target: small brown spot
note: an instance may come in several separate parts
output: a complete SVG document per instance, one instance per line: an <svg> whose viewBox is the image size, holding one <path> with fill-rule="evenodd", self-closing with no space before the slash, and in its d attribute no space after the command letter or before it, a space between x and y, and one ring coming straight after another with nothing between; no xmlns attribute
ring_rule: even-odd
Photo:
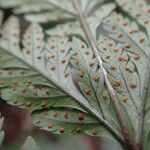
<svg viewBox="0 0 150 150"><path fill-rule="evenodd" d="M137 29L131 29L133 30L129 31L130 34L139 32L139 30Z"/></svg>
<svg viewBox="0 0 150 150"><path fill-rule="evenodd" d="M112 26L112 30L116 30L116 27L114 26Z"/></svg>
<svg viewBox="0 0 150 150"><path fill-rule="evenodd" d="M50 89L46 89L45 92L46 95L50 95L51 91L50 93Z"/></svg>
<svg viewBox="0 0 150 150"><path fill-rule="evenodd" d="M61 62L62 64L66 63L66 60L64 58Z"/></svg>
<svg viewBox="0 0 150 150"><path fill-rule="evenodd" d="M81 133L81 129L79 128L77 128L76 131L76 133Z"/></svg>
<svg viewBox="0 0 150 150"><path fill-rule="evenodd" d="M117 70L117 66L116 65L112 65L111 64L110 69L113 71Z"/></svg>
<svg viewBox="0 0 150 150"><path fill-rule="evenodd" d="M10 70L8 72L9 75L12 75L13 72Z"/></svg>
<svg viewBox="0 0 150 150"><path fill-rule="evenodd" d="M73 56L77 56L78 53L77 52L73 52L72 55Z"/></svg>
<svg viewBox="0 0 150 150"><path fill-rule="evenodd" d="M123 100L125 103L127 102L129 98L126 96L125 97L124 95Z"/></svg>
<svg viewBox="0 0 150 150"><path fill-rule="evenodd" d="M47 127L49 129L51 129L53 126L50 122Z"/></svg>
<svg viewBox="0 0 150 150"><path fill-rule="evenodd" d="M140 17L141 15L142 14L138 13L134 15L137 17Z"/></svg>
<svg viewBox="0 0 150 150"><path fill-rule="evenodd" d="M55 47L55 45L50 45L50 49L54 49Z"/></svg>
<svg viewBox="0 0 150 150"><path fill-rule="evenodd" d="M138 54L134 56L134 60L136 60L136 61L140 59L140 56Z"/></svg>
<svg viewBox="0 0 150 150"><path fill-rule="evenodd" d="M37 95L38 94L38 90L34 88L32 91L33 95Z"/></svg>
<svg viewBox="0 0 150 150"><path fill-rule="evenodd" d="M94 81L97 82L100 80L100 76L99 75L95 75L93 78Z"/></svg>
<svg viewBox="0 0 150 150"><path fill-rule="evenodd" d="M128 57L126 56L120 56L119 58L118 56L118 61L123 62L123 61L127 61L128 59Z"/></svg>
<svg viewBox="0 0 150 150"><path fill-rule="evenodd" d="M12 86L12 90L15 91L16 90L16 86Z"/></svg>
<svg viewBox="0 0 150 150"><path fill-rule="evenodd" d="M119 50L119 48L113 48L114 53L115 52L118 52Z"/></svg>
<svg viewBox="0 0 150 150"><path fill-rule="evenodd" d="M105 47L101 48L105 51L108 49Z"/></svg>
<svg viewBox="0 0 150 150"><path fill-rule="evenodd" d="M121 80L114 80L114 86L118 87L119 86L121 85Z"/></svg>
<svg viewBox="0 0 150 150"><path fill-rule="evenodd" d="M119 33L117 37L119 38L123 37L123 33Z"/></svg>
<svg viewBox="0 0 150 150"><path fill-rule="evenodd" d="M60 128L59 132L62 133L66 132L65 131L65 128Z"/></svg>
<svg viewBox="0 0 150 150"><path fill-rule="evenodd" d="M111 47L114 45L111 43L107 44Z"/></svg>
<svg viewBox="0 0 150 150"><path fill-rule="evenodd" d="M85 44L81 44L81 47L82 49L85 48Z"/></svg>
<svg viewBox="0 0 150 150"><path fill-rule="evenodd" d="M64 112L64 115L63 115L65 119L68 119L69 115L68 112Z"/></svg>
<svg viewBox="0 0 150 150"><path fill-rule="evenodd" d="M27 72L25 70L21 70L20 73L21 74L23 75Z"/></svg>
<svg viewBox="0 0 150 150"><path fill-rule="evenodd" d="M38 41L42 39L39 37L36 38Z"/></svg>
<svg viewBox="0 0 150 150"><path fill-rule="evenodd" d="M143 38L142 38L138 41L141 43L143 43L145 39Z"/></svg>
<svg viewBox="0 0 150 150"><path fill-rule="evenodd" d="M51 59L55 57L55 55L54 54L50 54L48 57L48 59Z"/></svg>
<svg viewBox="0 0 150 150"><path fill-rule="evenodd" d="M129 23L128 22L124 22L122 25L124 26L128 26Z"/></svg>
<svg viewBox="0 0 150 150"><path fill-rule="evenodd" d="M65 49L63 49L59 50L63 53L65 52Z"/></svg>
<svg viewBox="0 0 150 150"><path fill-rule="evenodd" d="M44 111L43 114L45 116L49 115L48 114L48 111Z"/></svg>
<svg viewBox="0 0 150 150"><path fill-rule="evenodd" d="M26 101L26 106L29 107L31 107L31 101L29 100Z"/></svg>
<svg viewBox="0 0 150 150"><path fill-rule="evenodd" d="M102 97L103 100L105 101L109 99L109 95L107 91L104 91Z"/></svg>
<svg viewBox="0 0 150 150"><path fill-rule="evenodd" d="M118 59L121 63L123 60L122 56L121 55L119 58L118 56Z"/></svg>
<svg viewBox="0 0 150 150"><path fill-rule="evenodd" d="M0 80L0 85L4 85L5 82L2 80Z"/></svg>
<svg viewBox="0 0 150 150"><path fill-rule="evenodd" d="M44 107L47 105L47 104L46 100L42 100L41 104L43 108Z"/></svg>
<svg viewBox="0 0 150 150"><path fill-rule="evenodd" d="M42 47L39 45L37 45L36 48L39 49Z"/></svg>
<svg viewBox="0 0 150 150"><path fill-rule="evenodd" d="M147 12L150 13L150 9L148 9Z"/></svg>
<svg viewBox="0 0 150 150"><path fill-rule="evenodd" d="M13 103L16 104L18 103L18 100L14 100Z"/></svg>
<svg viewBox="0 0 150 150"><path fill-rule="evenodd" d="M88 51L86 51L85 54L88 55L91 53Z"/></svg>
<svg viewBox="0 0 150 150"><path fill-rule="evenodd" d="M90 62L89 65L91 67L92 67L96 64L94 62Z"/></svg>
<svg viewBox="0 0 150 150"><path fill-rule="evenodd" d="M133 71L130 67L126 66L125 69L127 72L132 73L133 73Z"/></svg>
<svg viewBox="0 0 150 150"><path fill-rule="evenodd" d="M57 118L58 116L58 112L54 112L53 115L54 118Z"/></svg>
<svg viewBox="0 0 150 150"><path fill-rule="evenodd" d="M92 92L90 88L86 88L85 90L84 88L84 92L86 95L90 95L91 93Z"/></svg>
<svg viewBox="0 0 150 150"><path fill-rule="evenodd" d="M31 50L27 50L26 53L26 54L30 54L31 52Z"/></svg>
<svg viewBox="0 0 150 150"><path fill-rule="evenodd" d="M147 21L146 19L144 22L145 25L149 23L148 19Z"/></svg>
<svg viewBox="0 0 150 150"><path fill-rule="evenodd" d="M51 68L52 71L55 71L56 69L55 65L52 65Z"/></svg>
<svg viewBox="0 0 150 150"><path fill-rule="evenodd" d="M28 79L27 83L31 84L32 82L32 80L30 79Z"/></svg>
<svg viewBox="0 0 150 150"><path fill-rule="evenodd" d="M110 55L108 55L104 58L109 59L110 59Z"/></svg>
<svg viewBox="0 0 150 150"><path fill-rule="evenodd" d="M70 75L69 72L65 72L64 75L65 79L66 78Z"/></svg>
<svg viewBox="0 0 150 150"><path fill-rule="evenodd" d="M97 134L97 130L96 129L92 129L92 133L95 137Z"/></svg>
<svg viewBox="0 0 150 150"><path fill-rule="evenodd" d="M130 87L131 89L135 89L137 87L137 83L135 81L131 81L130 83Z"/></svg>
<svg viewBox="0 0 150 150"><path fill-rule="evenodd" d="M85 74L84 71L80 71L80 72L79 74L81 78L83 78Z"/></svg>
<svg viewBox="0 0 150 150"><path fill-rule="evenodd" d="M75 65L79 65L80 63L77 59L75 62Z"/></svg>
<svg viewBox="0 0 150 150"><path fill-rule="evenodd" d="M78 118L80 121L84 120L84 115L81 111L81 113L78 113Z"/></svg>
<svg viewBox="0 0 150 150"><path fill-rule="evenodd" d="M131 44L127 44L126 43L125 48L130 49L131 48Z"/></svg>
<svg viewBox="0 0 150 150"><path fill-rule="evenodd" d="M27 92L27 90L24 86L24 88L22 88L19 90L23 93Z"/></svg>
<svg viewBox="0 0 150 150"><path fill-rule="evenodd" d="M42 58L42 56L37 56L37 59L41 60Z"/></svg>

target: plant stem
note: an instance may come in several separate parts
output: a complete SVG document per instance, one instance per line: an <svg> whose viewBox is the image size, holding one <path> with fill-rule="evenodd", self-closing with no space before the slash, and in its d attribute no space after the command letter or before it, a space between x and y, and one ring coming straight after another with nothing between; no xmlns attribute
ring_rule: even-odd
<svg viewBox="0 0 150 150"><path fill-rule="evenodd" d="M126 146L132 150L138 150L138 149L135 138L132 133L129 123L129 122L124 112L122 107L118 102L115 92L112 85L111 84L107 76L107 72L103 66L103 63L101 58L98 52L97 43L96 45L96 40L95 40L89 27L87 22L85 13L81 11L80 5L78 0L74 1L73 2L74 6L76 9L78 13L78 15L81 25L82 26L86 36L87 40L88 40L91 47L94 53L98 63L101 69L104 76L106 85L113 105L117 115L119 121L122 129L122 134L123 134Z"/></svg>

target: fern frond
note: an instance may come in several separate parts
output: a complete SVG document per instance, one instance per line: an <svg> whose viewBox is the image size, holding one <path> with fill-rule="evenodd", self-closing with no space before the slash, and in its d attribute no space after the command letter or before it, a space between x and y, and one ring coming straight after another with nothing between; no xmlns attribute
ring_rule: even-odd
<svg viewBox="0 0 150 150"><path fill-rule="evenodd" d="M108 137L112 133L118 139L132 149L137 149L137 142L141 144L143 139L143 147L147 147L148 140L146 140L149 136L149 100L150 94L149 90L150 76L150 64L149 39L150 35L149 26L149 10L145 2L139 0L125 1L118 1L119 6L117 10L124 14L129 14L129 16L120 15L116 12L114 3L105 4L96 8L97 0L92 1L86 0L87 1L77 0L79 1L65 0L61 1L57 0L51 0L43 2L51 5L50 9L43 7L36 9L32 12L39 12L39 18L30 13L35 9L26 10L26 6L20 12L25 13L29 12L25 17L33 21L23 34L23 39L21 38L19 20L15 17L11 17L4 24L2 36L0 40L0 46L4 52L1 52L0 68L1 70L0 78L1 96L10 103L12 99L16 100L15 104L24 107L33 107L33 111L32 115L34 123L41 128L58 133L74 134L80 128L84 133L101 135L101 129L108 133ZM43 27L35 22L58 21L55 27L44 31ZM69 20L62 22L58 22L59 16L68 16L73 20ZM52 17L47 20L47 13L53 12ZM26 71L23 75L19 74L21 69ZM20 79L14 89L15 80ZM5 55L6 52L14 56ZM136 14L139 8L140 13ZM43 9L47 11L43 14ZM111 14L114 9L115 12Z"/></svg>
<svg viewBox="0 0 150 150"><path fill-rule="evenodd" d="M121 0L123 1L116 0L118 4L121 8L124 11L128 14L133 18L140 24L144 27L146 28L147 32L147 33L150 37L150 30L149 26L150 22L149 20L150 14L150 5L148 4L149 3L143 0Z"/></svg>
<svg viewBox="0 0 150 150"><path fill-rule="evenodd" d="M117 1L121 8L122 9L134 19L139 24L141 28L146 34L147 37L148 35L148 40L145 42L145 39L141 37L140 41L143 45L141 46L144 47L145 51L147 50L147 63L145 69L147 69L144 76L145 76L144 82L144 86L143 91L141 97L141 105L140 103L141 108L140 113L139 130L139 134L138 136L139 140L144 139L142 142L145 149L146 148L149 146L147 138L149 137L149 133L150 131L148 127L149 121L148 122L149 111L148 106L149 108L149 92L150 74L150 66L149 68L150 61L149 44L150 31L149 24L149 11L150 5L146 2L142 0L138 0L134 1L128 1L124 2L124 1L121 2ZM134 2L134 8L132 5ZM145 49L145 44L146 42L146 47ZM138 11L138 12L136 11L137 9ZM142 70L143 72L143 69ZM142 137L143 136L145 137Z"/></svg>
<svg viewBox="0 0 150 150"><path fill-rule="evenodd" d="M119 15L114 14L105 21L102 28L104 31L104 36L100 36L99 45L100 53L108 70L109 76L118 94L118 96L126 103L122 105L126 111L128 117L136 135L136 137L141 139L141 129L143 130L141 126L141 121L144 125L144 115L138 115L145 111L141 108L146 106L146 100L149 93L148 87L150 78L149 77L150 72L149 71L149 65L150 61L149 56L149 40L144 32L143 33L135 22L131 22L127 19L125 19ZM139 118L138 120L135 118Z"/></svg>
<svg viewBox="0 0 150 150"><path fill-rule="evenodd" d="M115 113L110 102L110 99L108 91L104 83L104 77L102 73L101 69L98 68L98 64L95 58L93 58L93 53L91 49L87 47L87 45L82 41L80 39L74 38L72 44L72 50L73 48L72 57L72 75L74 83L81 92L91 104L92 105L100 111L102 116L107 120L109 120L109 122L111 122L114 127L117 126L117 128L121 128L120 127L116 125L118 124L117 120L114 116Z"/></svg>
<svg viewBox="0 0 150 150"><path fill-rule="evenodd" d="M99 112L93 107L90 104L79 92L74 85L71 80L71 76L66 76L66 72L64 71L69 71L66 67L68 60L67 62L67 56L70 49L67 38L58 38L56 43L55 39L51 38L50 40L47 40L48 44L48 47L43 48L43 44L44 44L42 39L43 37L43 33L42 28L38 25L34 24L34 25L29 26L24 35L23 45L24 47L22 51L17 52L18 49L12 49L7 45L10 44L6 42L4 38L2 38L1 45L8 53L10 53L22 61L30 67L39 72L46 78L63 91L67 94L69 95L85 109L91 112L94 116L98 117L100 121L104 124L108 124L106 120L104 120L100 115L99 117ZM12 24L11 19L8 22L8 26L5 28L9 27L7 31L11 31ZM61 58L63 56L66 60L63 64L61 60L57 60L56 61L55 56ZM8 33L9 33L4 35L7 36L12 32ZM56 56L54 55L55 50L56 52ZM53 54L55 57L51 57ZM61 75L61 79L58 75ZM13 20L15 18L12 18L12 22ZM12 44L13 46L13 40L12 42L11 40ZM60 52L61 54L62 56L60 57ZM52 64L55 62L57 64ZM55 49L54 53L53 49ZM62 55L63 52L64 55ZM111 125L110 128L112 128ZM10 38L11 36L8 37ZM60 70L57 69L59 68ZM64 73L62 74L59 73ZM66 82L69 81L68 83Z"/></svg>
<svg viewBox="0 0 150 150"><path fill-rule="evenodd" d="M104 137L108 136L107 133L109 134L109 138L114 138L102 127L104 126L99 126L99 123L89 115L83 112L74 110L58 109L53 109L49 110L35 111L32 118L34 123L35 124L45 130L50 131L57 134L63 134L72 135L84 133L93 136L98 136L100 135Z"/></svg>

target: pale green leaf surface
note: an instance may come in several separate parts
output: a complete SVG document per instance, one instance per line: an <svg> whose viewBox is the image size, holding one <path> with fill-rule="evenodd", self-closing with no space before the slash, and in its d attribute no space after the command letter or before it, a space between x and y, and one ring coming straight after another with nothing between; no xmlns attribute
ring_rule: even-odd
<svg viewBox="0 0 150 150"><path fill-rule="evenodd" d="M138 21L138 23L145 27L150 38L150 27L149 29L150 21L149 22L150 15L150 6L147 1L143 0L123 0L119 1L121 0L116 0L116 1L122 9L137 21Z"/></svg>
<svg viewBox="0 0 150 150"><path fill-rule="evenodd" d="M0 51L0 56L1 54L0 61L1 72L0 77L0 87L5 89L1 89L1 97L6 100L10 104L19 106L24 108L29 107L33 107L33 109L39 109L47 107L66 107L78 109L84 111L84 109L70 98L63 93L50 83L37 73L31 70L25 65L18 60L2 51Z"/></svg>
<svg viewBox="0 0 150 150"><path fill-rule="evenodd" d="M51 109L49 110L37 111L33 112L32 118L34 123L41 128L52 132L58 134L65 134L70 135L74 134L85 133L93 136L100 135L102 136L102 133L107 133L107 130L106 130L102 127L91 117L87 114L79 111L69 110L61 109L63 110L57 109Z"/></svg>
<svg viewBox="0 0 150 150"><path fill-rule="evenodd" d="M45 1L35 0L22 0L21 4L16 8L12 11L16 14L23 14L34 13L38 13L50 10L50 11L53 10L53 7L46 2Z"/></svg>
<svg viewBox="0 0 150 150"><path fill-rule="evenodd" d="M62 14L62 12L58 11L47 11L49 12L45 12L38 14L28 14L24 16L25 19L30 22L39 23L55 22L62 22L60 21L64 22L65 20L68 21L66 20L71 20L72 18L73 17L68 14Z"/></svg>
<svg viewBox="0 0 150 150"><path fill-rule="evenodd" d="M115 126L117 126L117 128L119 128L117 120L114 114L114 110L112 109L112 105L111 105L108 92L104 84L104 78L100 68L98 68L98 65L94 57L93 56L93 52L88 48L86 44L79 39L77 38L73 38L72 47L73 51L72 52L72 74L74 83L89 102L92 105L99 110L104 118L108 120Z"/></svg>
<svg viewBox="0 0 150 150"><path fill-rule="evenodd" d="M47 78L59 87L63 88L67 91L64 91L72 96L70 97L76 98L77 101L81 100L80 102L84 104L87 108L91 107L91 111L96 111L93 106L91 106L87 100L81 95L77 89L73 84L67 65L69 61L71 44L70 43L66 37L53 37L47 38L46 43L43 42L44 35L42 29L39 25L35 24L31 24L25 32L24 36L23 37L23 49L17 52L15 48L12 49L8 46L9 44L5 38L2 38L1 44L3 48L3 49L7 50L7 48L10 52L12 54L27 64L31 67L39 72L40 72ZM34 97L38 95L41 99L41 97L44 97L42 92L40 91L38 94L39 88L35 90L34 89L34 94L31 87L32 94L28 95L30 92L26 95L27 88L20 89L23 94L25 93L25 97L31 97L33 93L33 97ZM9 35L14 27L12 23L10 18L6 24L9 29L7 30L8 32L5 36ZM11 98L11 94L7 95L8 91L4 89L4 94L1 94L7 99ZM25 104L30 107L32 103L30 99L26 99L26 100ZM40 102L37 104L34 100L34 106L39 105L39 103L42 103L42 106L46 106L45 101ZM66 105L61 104L57 103L59 104L56 104L57 107L61 105L61 106L65 107ZM79 110L81 110L78 104L77 106L76 104L75 108L79 108ZM71 104L66 106L71 106L71 108L73 108L72 103ZM17 90L17 86L16 88L10 91L13 92L13 90ZM50 102L50 106L54 105L54 104ZM11 40L13 46L14 46L13 40L12 42ZM18 90L16 94L19 94ZM12 18L12 22L13 20L15 18ZM17 102L19 101L15 101L15 103ZM15 45L16 46L18 47L18 45ZM54 94L53 97L55 96ZM38 83L37 86L38 87Z"/></svg>
<svg viewBox="0 0 150 150"><path fill-rule="evenodd" d="M74 15L76 14L76 11L73 5L73 1L71 0L47 0L50 4L58 9L60 9L64 11L65 12L67 12ZM89 1L91 0L83 0L85 1L80 0L79 1L82 11L86 12L88 14L93 7L97 4L100 2L97 0Z"/></svg>
<svg viewBox="0 0 150 150"><path fill-rule="evenodd" d="M11 8L19 6L21 4L21 0L11 0L3 1L5 0L0 0L0 6L4 8Z"/></svg>
<svg viewBox="0 0 150 150"><path fill-rule="evenodd" d="M108 72L110 80L116 91L118 97L130 121L132 127L135 133L139 132L138 131L138 114L140 111L141 101L141 97L145 84L145 75L147 72L148 59L149 51L149 42L146 36L138 27L135 22L131 22L119 15L113 14L108 18L107 18L101 26L101 30L103 30L103 35L99 35L99 46L100 54L103 59L105 68Z"/></svg>
<svg viewBox="0 0 150 150"><path fill-rule="evenodd" d="M74 36L75 34L80 36L85 37L85 35L79 23L77 22L71 22L67 23L58 25L55 27L51 29L46 31L47 34L51 36L68 36L73 34Z"/></svg>

